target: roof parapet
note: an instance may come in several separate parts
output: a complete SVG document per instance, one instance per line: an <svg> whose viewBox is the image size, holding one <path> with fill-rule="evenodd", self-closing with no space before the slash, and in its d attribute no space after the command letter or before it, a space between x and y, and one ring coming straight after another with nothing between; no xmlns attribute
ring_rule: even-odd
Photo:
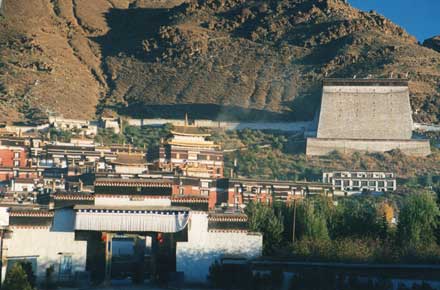
<svg viewBox="0 0 440 290"><path fill-rule="evenodd" d="M328 78L323 80L323 86L403 86L407 87L409 80L407 79L359 79L339 78Z"/></svg>

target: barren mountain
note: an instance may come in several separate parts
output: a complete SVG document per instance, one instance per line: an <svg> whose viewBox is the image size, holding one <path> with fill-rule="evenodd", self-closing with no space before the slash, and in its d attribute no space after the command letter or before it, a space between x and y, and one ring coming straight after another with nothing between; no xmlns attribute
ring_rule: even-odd
<svg viewBox="0 0 440 290"><path fill-rule="evenodd" d="M365 13L353 8L341 0L288 0L282 1L202 0L183 3L179 0L3 0L4 5L0 22L0 102L1 118L14 121L43 118L48 112L62 113L65 117L91 118L97 114L111 112L134 116L181 116L184 110L196 117L220 118L225 117L286 119L310 119L319 104L321 82L324 77L408 77L410 81L415 120L427 122L438 122L440 118L440 53L421 45L401 28L375 12Z"/></svg>

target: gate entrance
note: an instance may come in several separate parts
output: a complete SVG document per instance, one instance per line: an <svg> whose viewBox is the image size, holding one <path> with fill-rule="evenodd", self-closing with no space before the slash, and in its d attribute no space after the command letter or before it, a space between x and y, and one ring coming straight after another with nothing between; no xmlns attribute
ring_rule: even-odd
<svg viewBox="0 0 440 290"><path fill-rule="evenodd" d="M88 268L96 273L95 277L103 277L106 281L115 280L126 280L132 282L141 283L147 279L163 281L168 280L169 274L176 271L176 242L188 240L186 227L189 219L189 209L180 207L119 207L88 205L86 206L76 206L75 229L78 233L84 233L87 243ZM100 264L94 257L103 257Z"/></svg>
<svg viewBox="0 0 440 290"><path fill-rule="evenodd" d="M111 249L112 254L111 259L111 268L110 279L127 280L137 283L142 283L145 279L149 279L151 276L151 237L147 236L146 237L129 235L125 235L123 236L117 236L112 238Z"/></svg>
<svg viewBox="0 0 440 290"><path fill-rule="evenodd" d="M176 268L176 242L179 240L187 240L186 231L179 233L142 233L138 234L126 233L102 233L105 247L105 280L125 282L142 283L147 280L164 281L168 279L170 273L175 272Z"/></svg>

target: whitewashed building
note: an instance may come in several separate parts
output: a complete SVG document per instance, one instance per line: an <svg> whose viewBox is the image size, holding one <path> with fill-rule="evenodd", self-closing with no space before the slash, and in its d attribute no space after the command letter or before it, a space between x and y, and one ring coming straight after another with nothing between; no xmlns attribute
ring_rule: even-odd
<svg viewBox="0 0 440 290"><path fill-rule="evenodd" d="M335 194L358 194L364 192L391 192L397 190L397 181L394 173L390 172L376 171L333 171L329 172L323 172L323 183L331 184Z"/></svg>
<svg viewBox="0 0 440 290"><path fill-rule="evenodd" d="M233 256L248 259L256 258L262 255L262 246L263 238L260 233L253 233L249 232L246 225L247 221L247 216L243 215L217 214L209 214L205 212L192 212L188 228L188 241L177 242L177 251L176 255L177 267L177 271L185 272L185 281L192 283L198 283L206 281L209 273L209 268L215 261L219 261L224 257L228 257Z"/></svg>
<svg viewBox="0 0 440 290"><path fill-rule="evenodd" d="M67 119L62 117L50 116L49 121L50 125L58 129L65 131L75 131L79 132L79 134L87 136L96 136L98 132L98 124L94 121L75 119Z"/></svg>
<svg viewBox="0 0 440 290"><path fill-rule="evenodd" d="M2 240L3 244L2 253L2 279L3 281L8 269L14 263L19 261L31 263L33 270L38 282L43 282L45 278L47 269L52 266L55 272L53 277L55 281L66 281L75 279L76 274L85 271L86 262L87 244L85 241L79 241L75 240L75 233L73 228L74 222L74 216L67 211L50 211L39 208L29 207L1 206L0 209L2 232Z"/></svg>

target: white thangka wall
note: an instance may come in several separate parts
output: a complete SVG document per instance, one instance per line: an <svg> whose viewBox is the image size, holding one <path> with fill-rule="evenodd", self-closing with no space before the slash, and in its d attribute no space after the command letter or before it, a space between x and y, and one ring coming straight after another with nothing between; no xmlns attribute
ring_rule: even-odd
<svg viewBox="0 0 440 290"><path fill-rule="evenodd" d="M208 231L208 214L201 212L192 212L188 226L188 242L177 242L176 251L176 270L184 272L185 282L194 283L206 283L209 272L209 268L215 261L220 259L224 256L234 256L249 259L256 258L262 255L263 241L262 235L258 233L218 231Z"/></svg>

